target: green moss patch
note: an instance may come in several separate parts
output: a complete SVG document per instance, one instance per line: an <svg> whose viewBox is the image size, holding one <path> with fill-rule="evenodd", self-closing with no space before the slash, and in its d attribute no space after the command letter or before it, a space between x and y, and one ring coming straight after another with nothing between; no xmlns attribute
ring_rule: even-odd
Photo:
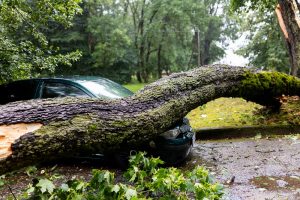
<svg viewBox="0 0 300 200"><path fill-rule="evenodd" d="M238 126L250 125L254 124L255 118L253 118L254 114L258 109L262 108L262 106L251 102L247 102L247 101L241 98L219 98L201 106L191 111L187 116L190 121L192 128L215 127Z"/></svg>
<svg viewBox="0 0 300 200"><path fill-rule="evenodd" d="M300 101L299 97L295 96L290 97L285 96L281 97L282 105L279 113L271 112L260 105L252 102L247 101L241 98L220 98L203 105L193 110L187 115L193 128L216 127L242 126L261 125L300 125Z"/></svg>
<svg viewBox="0 0 300 200"><path fill-rule="evenodd" d="M245 76L241 83L237 89L237 97L247 97L251 100L256 100L262 103L266 100L271 99L275 96L279 96L283 94L288 95L298 95L300 92L300 81L299 79L280 72L266 72L254 73L248 72L243 76ZM263 94L263 98L265 99L261 99Z"/></svg>

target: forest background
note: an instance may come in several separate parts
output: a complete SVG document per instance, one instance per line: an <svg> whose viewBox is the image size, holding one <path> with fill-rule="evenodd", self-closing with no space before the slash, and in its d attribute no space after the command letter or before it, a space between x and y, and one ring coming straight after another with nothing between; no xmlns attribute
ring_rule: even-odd
<svg viewBox="0 0 300 200"><path fill-rule="evenodd" d="M253 8L251 2L257 3L257 1L250 1L246 5L238 1L202 0L70 0L65 1L59 0L0 0L0 83L32 77L63 75L94 75L107 77L120 83L128 83L134 81L146 83L173 72L184 71L195 67L218 62L225 56L229 43L233 43L242 36L246 39L245 44L235 52L248 60L248 66L256 66L261 69L282 71L288 73L291 66L283 35L280 29L274 9L267 9L265 5L258 0L258 7ZM276 6L276 1L270 1L269 4Z"/></svg>

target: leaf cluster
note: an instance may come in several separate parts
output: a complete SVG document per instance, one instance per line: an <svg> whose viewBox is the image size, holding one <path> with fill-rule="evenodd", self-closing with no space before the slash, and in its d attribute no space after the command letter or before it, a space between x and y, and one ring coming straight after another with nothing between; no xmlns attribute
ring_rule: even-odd
<svg viewBox="0 0 300 200"><path fill-rule="evenodd" d="M282 35L273 9L272 11L264 10L262 11L258 10L253 12L244 11L240 12L241 26L242 31L246 33L248 42L248 44L238 50L236 53L245 57L249 58L249 64L253 66L259 66L265 70L277 70L283 72L288 72L290 66L288 53L285 45L283 36Z"/></svg>
<svg viewBox="0 0 300 200"><path fill-rule="evenodd" d="M296 11L292 7L299 6L297 1L261 0L248 0L244 1L240 0L231 0L231 10L241 14L241 13L245 12L251 15L259 14L263 19L266 15L268 19L256 31L252 41L253 44L248 44L240 53L247 56L253 65L262 65L264 69L275 69L284 72L289 72L296 76L297 66L293 60L295 52L290 50L293 46L297 46L297 42L293 39L289 39L294 37L298 34L296 29L292 29L294 21L290 15ZM272 17L273 22L276 17L276 22L270 23ZM274 16L270 17L269 18L270 14ZM284 40L285 46L283 43Z"/></svg>
<svg viewBox="0 0 300 200"><path fill-rule="evenodd" d="M53 72L56 67L60 64L70 65L72 61L78 60L80 56L80 52L78 51L63 54L58 52L58 49L50 44L47 38L46 34L50 25L55 23L59 24L63 27L69 27L73 24L71 22L75 14L81 13L81 9L79 5L80 0L24 0L4 0L0 2L0 83L3 82L16 79L27 78L43 71L48 71Z"/></svg>
<svg viewBox="0 0 300 200"><path fill-rule="evenodd" d="M107 200L112 199L126 200L149 199L192 199L220 199L223 194L223 187L219 184L214 182L208 171L202 167L197 167L190 172L184 173L179 169L171 167L172 168L163 168L158 166L164 163L158 158L149 158L145 157L145 153L139 153L130 158L129 162L130 162L128 170L125 172L124 176L126 179L126 183L116 182L114 174L106 170L93 170L93 176L89 182L75 179L63 183L60 187L56 187L54 183L49 179L45 178L37 179L35 181L24 194L22 198L29 199L68 199Z"/></svg>
<svg viewBox="0 0 300 200"><path fill-rule="evenodd" d="M278 4L278 0L230 0L230 7L233 12L237 11L239 12L245 9L248 11L252 10L267 11L274 11L277 4Z"/></svg>

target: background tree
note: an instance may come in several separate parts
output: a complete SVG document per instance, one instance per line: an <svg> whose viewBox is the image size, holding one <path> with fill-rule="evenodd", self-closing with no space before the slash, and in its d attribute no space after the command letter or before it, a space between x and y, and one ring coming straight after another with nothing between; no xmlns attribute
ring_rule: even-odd
<svg viewBox="0 0 300 200"><path fill-rule="evenodd" d="M237 51L237 53L243 56L248 58L251 66L256 66L265 69L271 70L275 70L288 73L290 68L287 49L285 47L284 38L282 34L278 25L276 17L274 12L266 12L256 11L258 12L241 13L240 18L241 22L241 30L242 34L247 34L248 44Z"/></svg>
<svg viewBox="0 0 300 200"><path fill-rule="evenodd" d="M120 82L130 82L131 78L131 70L130 65L133 63L132 58L131 40L128 34L128 26L127 17L124 11L124 5L122 1L87 1L86 3L89 11L88 24L87 30L91 35L89 43L92 42L90 50L93 61L93 72L117 81Z"/></svg>
<svg viewBox="0 0 300 200"><path fill-rule="evenodd" d="M193 14L192 21L194 33L193 44L194 42L193 61L194 65L200 66L209 64L217 60L222 57L225 53L226 46L224 42L229 39L235 39L236 26L231 23L236 21L229 14L229 9L226 3L228 2L222 2L218 0L210 0L208 1L196 1L197 6L200 7L201 11L197 11L193 10Z"/></svg>
<svg viewBox="0 0 300 200"><path fill-rule="evenodd" d="M211 63L224 55L224 41L234 33L229 18L224 17L228 9L225 2L217 0L189 0L185 1L177 0L95 0L72 0L64 1L60 0L42 1L18 0L19 1L6 0L1 2L0 31L1 80L4 81L41 75L62 74L100 75L122 83L129 82L134 73L140 82L147 82L152 79L161 77L163 70L167 73L186 70L196 66ZM82 56L79 60L79 50ZM72 61L76 61L69 67Z"/></svg>
<svg viewBox="0 0 300 200"><path fill-rule="evenodd" d="M274 12L276 9L277 18L281 29L285 38L287 50L289 54L290 60L290 67L291 65L290 74L295 76L300 75L298 70L300 66L300 20L299 13L300 5L299 1L293 0L273 0L269 1L261 0L249 0L245 1L239 0L231 0L231 7L233 10L237 10L242 7L248 7L248 11L249 10L272 11Z"/></svg>
<svg viewBox="0 0 300 200"><path fill-rule="evenodd" d="M52 73L60 63L70 65L71 61L75 61L79 58L80 54L79 52L72 52L65 54L57 53L57 48L50 45L45 34L47 31L51 23L57 23L64 27L68 27L71 26L71 21L75 15L81 12L81 10L78 4L81 0L65 0L67 1L57 0L26 1L20 0L4 0L0 2L0 82L3 82L15 79L26 78L30 76L34 76L46 70Z"/></svg>
<svg viewBox="0 0 300 200"><path fill-rule="evenodd" d="M84 13L75 17L74 22L74 26L70 29L61 31L61 29L53 31L54 37L50 40L57 45L63 45L66 52L73 50L74 46L84 53L80 61L74 63L72 68L61 66L61 69L56 70L58 74L76 74L101 75L122 83L123 82L130 82L132 74L136 74L137 78L140 82L147 82L151 79L161 77L163 71L168 72L182 71L197 66L197 55L202 55L201 65L213 62L223 56L224 52L222 43L227 37L232 35L232 27L224 17L228 8L218 1L214 0L209 1L195 0L189 0L184 2L177 0L154 0L150 1L138 0L130 1L126 0L120 1L109 1L99 0L95 1L87 0L81 4ZM195 47L195 30L199 30L199 48Z"/></svg>
<svg viewBox="0 0 300 200"><path fill-rule="evenodd" d="M65 65L61 65L56 69L55 74L59 75L64 74L72 74L75 70L79 74L83 74L87 73L92 70L93 59L91 54L94 50L95 46L95 42L93 36L88 30L88 25L89 9L86 8L86 2L84 1L80 3L82 10L80 14L75 15L73 21L72 20L73 26L66 28L62 27L59 23L52 23L47 33L47 38L49 39L49 43L54 46L59 46L59 53L67 53L71 51L79 50L82 55L80 59L73 63L72 62L72 67Z"/></svg>
<svg viewBox="0 0 300 200"><path fill-rule="evenodd" d="M167 71L179 71L194 67L198 65L204 65L212 62L223 56L225 52L222 48L221 42L227 36L232 36L232 31L225 31L227 28L232 30L232 26L226 26L227 22L224 17L229 8L225 6L226 3L214 0L206 1L198 0L178 1L163 0L165 1L128 1L131 13L129 13L133 20L134 34L133 39L137 53L138 51L137 76L138 80L146 82L151 72L150 66L156 65L156 73L159 78L163 70Z"/></svg>

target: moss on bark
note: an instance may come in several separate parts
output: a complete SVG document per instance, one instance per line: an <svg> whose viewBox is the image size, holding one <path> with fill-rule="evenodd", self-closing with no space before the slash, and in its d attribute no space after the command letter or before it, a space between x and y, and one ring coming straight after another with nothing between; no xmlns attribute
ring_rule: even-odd
<svg viewBox="0 0 300 200"><path fill-rule="evenodd" d="M285 74L278 72L266 72L252 73L249 71L244 74L244 77L241 82L235 90L237 97L242 97L247 100L252 101L263 105L279 107L280 106L279 101L274 98L281 96L282 94L291 95L300 95L300 82L298 78Z"/></svg>

